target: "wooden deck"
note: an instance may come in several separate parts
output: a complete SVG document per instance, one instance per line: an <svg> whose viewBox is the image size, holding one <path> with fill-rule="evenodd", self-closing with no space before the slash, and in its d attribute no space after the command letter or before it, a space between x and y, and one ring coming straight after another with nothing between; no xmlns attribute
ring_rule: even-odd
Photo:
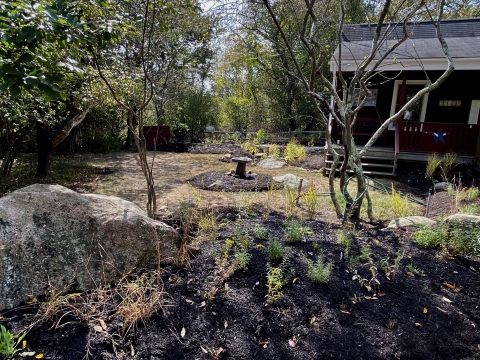
<svg viewBox="0 0 480 360"><path fill-rule="evenodd" d="M423 152L408 152L404 151L399 153L395 156L395 151L393 147L372 146L361 159L365 174L369 175L386 176L395 176L397 163L399 161L427 162L431 153ZM463 163L472 164L476 158L472 155L466 155L458 154L454 162L455 163ZM333 157L327 153L325 159L325 169L324 174L328 174L331 170L331 165L333 162ZM334 148L341 156L343 153L343 146L334 144ZM364 146L357 146L357 150L362 150ZM442 158L442 153L437 155Z"/></svg>

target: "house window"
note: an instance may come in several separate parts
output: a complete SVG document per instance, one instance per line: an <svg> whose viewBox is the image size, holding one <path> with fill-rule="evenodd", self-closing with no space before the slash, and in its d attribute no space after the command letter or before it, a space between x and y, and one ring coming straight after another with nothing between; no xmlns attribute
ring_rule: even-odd
<svg viewBox="0 0 480 360"><path fill-rule="evenodd" d="M428 100L428 93L426 93L412 105L410 107L404 114L402 119L403 121L424 122ZM430 84L430 80L406 80L405 98L402 104L405 104L409 101L422 89ZM400 100L401 94L402 80L395 80L391 106L390 116L392 116L400 109L401 99ZM395 126L393 122L389 126L389 130L395 130Z"/></svg>
<svg viewBox="0 0 480 360"><path fill-rule="evenodd" d="M440 100L439 102L439 106L444 107L461 107L462 101L460 100Z"/></svg>

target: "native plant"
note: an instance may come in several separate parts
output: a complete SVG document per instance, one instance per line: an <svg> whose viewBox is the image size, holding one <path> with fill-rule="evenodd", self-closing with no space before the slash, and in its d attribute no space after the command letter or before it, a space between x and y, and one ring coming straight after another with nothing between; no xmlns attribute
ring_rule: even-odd
<svg viewBox="0 0 480 360"><path fill-rule="evenodd" d="M285 249L280 240L276 239L277 238L272 238L269 242L266 251L268 255L271 260L277 260L283 258L285 251Z"/></svg>
<svg viewBox="0 0 480 360"><path fill-rule="evenodd" d="M303 259L307 267L307 275L313 282L318 283L324 283L324 284L328 283L330 278L333 265L332 262L326 263L324 257L323 253L319 253L316 263L304 256L303 255Z"/></svg>
<svg viewBox="0 0 480 360"><path fill-rule="evenodd" d="M293 215L295 203L296 194L296 190L292 187L290 186L286 186L284 190L285 202L285 212L287 217L289 217Z"/></svg>
<svg viewBox="0 0 480 360"><path fill-rule="evenodd" d="M290 219L287 223L285 228L286 240L289 243L297 243L301 241L307 235L312 235L313 231L308 227L304 226L302 221L295 219Z"/></svg>
<svg viewBox="0 0 480 360"><path fill-rule="evenodd" d="M403 217L407 215L408 215L409 209L409 203L407 198L406 195L402 198L399 192L396 192L392 183L391 192L391 203L393 211L396 217Z"/></svg>
<svg viewBox="0 0 480 360"><path fill-rule="evenodd" d="M22 341L26 334L27 333L22 333L17 339L2 325L0 325L0 355L7 359L12 358L20 349L19 347Z"/></svg>
<svg viewBox="0 0 480 360"><path fill-rule="evenodd" d="M282 288L284 284L284 281L281 267L273 267L267 264L267 296L266 294L267 303L271 304L279 299L283 296L282 292Z"/></svg>
<svg viewBox="0 0 480 360"><path fill-rule="evenodd" d="M317 207L317 196L314 190L312 185L310 185L308 190L305 194L304 192L303 198L307 207L308 220L309 219L311 220L315 218Z"/></svg>
<svg viewBox="0 0 480 360"><path fill-rule="evenodd" d="M412 236L413 241L423 247L428 248L432 248L444 245L446 243L448 235L446 224L441 223L433 227L425 226L419 226L418 230L413 233Z"/></svg>
<svg viewBox="0 0 480 360"><path fill-rule="evenodd" d="M440 158L439 159L435 153L428 155L427 163L426 167L425 178L428 179L432 178L435 172L442 162Z"/></svg>
<svg viewBox="0 0 480 360"><path fill-rule="evenodd" d="M279 148L276 144L270 144L268 148L268 155L271 157L276 158L280 158L281 154L281 152Z"/></svg>
<svg viewBox="0 0 480 360"><path fill-rule="evenodd" d="M268 230L264 227L257 223L253 229L253 234L255 237L256 238L260 240L264 240L266 239L268 234Z"/></svg>
<svg viewBox="0 0 480 360"><path fill-rule="evenodd" d="M344 258L348 258L350 252L351 244L351 240L345 230L337 230L336 234L337 242L344 250Z"/></svg>
<svg viewBox="0 0 480 360"><path fill-rule="evenodd" d="M306 152L303 146L299 144L297 139L293 138L294 139L290 140L288 144L287 144L283 154L286 161L291 165L297 160L300 162L304 162L306 157Z"/></svg>

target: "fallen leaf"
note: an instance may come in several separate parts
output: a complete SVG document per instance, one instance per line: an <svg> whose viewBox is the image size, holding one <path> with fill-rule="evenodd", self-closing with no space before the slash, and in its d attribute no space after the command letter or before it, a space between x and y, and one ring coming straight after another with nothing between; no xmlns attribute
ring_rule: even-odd
<svg viewBox="0 0 480 360"><path fill-rule="evenodd" d="M185 328L183 326L182 329L180 333L181 337L183 338L185 336L186 332Z"/></svg>
<svg viewBox="0 0 480 360"><path fill-rule="evenodd" d="M474 267L472 266L470 266L470 269L474 271L476 271Z"/></svg>
<svg viewBox="0 0 480 360"><path fill-rule="evenodd" d="M351 313L345 310L340 310L341 312L346 314L350 314Z"/></svg>
<svg viewBox="0 0 480 360"><path fill-rule="evenodd" d="M458 274L458 271L453 271L454 274Z"/></svg>
<svg viewBox="0 0 480 360"><path fill-rule="evenodd" d="M3 319L3 316L0 315L0 319Z"/></svg>
<svg viewBox="0 0 480 360"><path fill-rule="evenodd" d="M288 342L290 347L295 347L296 345L296 343L291 339L289 339Z"/></svg>
<svg viewBox="0 0 480 360"><path fill-rule="evenodd" d="M193 301L188 299L185 300L185 301L190 304L193 304Z"/></svg>
<svg viewBox="0 0 480 360"><path fill-rule="evenodd" d="M471 326L474 328L476 328L476 325L473 323L471 323Z"/></svg>
<svg viewBox="0 0 480 360"><path fill-rule="evenodd" d="M442 300L448 303L451 303L453 301L445 297L442 297Z"/></svg>
<svg viewBox="0 0 480 360"><path fill-rule="evenodd" d="M193 278L192 278L187 281L187 285L190 284L193 280Z"/></svg>
<svg viewBox="0 0 480 360"><path fill-rule="evenodd" d="M21 346L22 350L26 348L27 344L27 342L28 341L24 340L23 339L22 344Z"/></svg>
<svg viewBox="0 0 480 360"><path fill-rule="evenodd" d="M259 248L264 248L265 246L261 244L257 244L256 247Z"/></svg>
<svg viewBox="0 0 480 360"><path fill-rule="evenodd" d="M423 327L421 323L417 323L416 321L415 325L416 327L421 328Z"/></svg>
<svg viewBox="0 0 480 360"><path fill-rule="evenodd" d="M38 354L33 357L36 359L43 359L44 357L45 356L41 353Z"/></svg>
<svg viewBox="0 0 480 360"><path fill-rule="evenodd" d="M133 346L134 345L130 344L130 351L132 358L135 354L135 351Z"/></svg>
<svg viewBox="0 0 480 360"><path fill-rule="evenodd" d="M384 296L387 294L383 292L379 292L378 295L379 296L383 297Z"/></svg>
<svg viewBox="0 0 480 360"><path fill-rule="evenodd" d="M407 274L408 275L414 277L416 276L412 273L412 272L408 271Z"/></svg>
<svg viewBox="0 0 480 360"><path fill-rule="evenodd" d="M425 307L424 306L423 312L424 314L428 313L428 309Z"/></svg>
<svg viewBox="0 0 480 360"><path fill-rule="evenodd" d="M102 319L99 320L100 325L104 331L105 329L106 331L107 326L104 320Z"/></svg>
<svg viewBox="0 0 480 360"><path fill-rule="evenodd" d="M267 348L267 344L266 342L263 346L263 348Z"/></svg>
<svg viewBox="0 0 480 360"><path fill-rule="evenodd" d="M31 304L36 303L38 301L37 298L33 297L35 298L33 298L26 300L25 299L25 303L30 305Z"/></svg>
<svg viewBox="0 0 480 360"><path fill-rule="evenodd" d="M23 352L18 354L22 357L31 357L35 355L35 352L33 351L31 352Z"/></svg>
<svg viewBox="0 0 480 360"><path fill-rule="evenodd" d="M441 307L436 307L437 309L444 313L447 313L447 311L443 309L439 308Z"/></svg>
<svg viewBox="0 0 480 360"><path fill-rule="evenodd" d="M455 286L445 282L446 283L443 283L444 286L452 290L456 289L455 288Z"/></svg>
<svg viewBox="0 0 480 360"><path fill-rule="evenodd" d="M226 329L228 326L228 322L226 321L224 321L224 328Z"/></svg>
<svg viewBox="0 0 480 360"><path fill-rule="evenodd" d="M293 281L293 283L296 283L298 280L298 278L294 278Z"/></svg>
<svg viewBox="0 0 480 360"><path fill-rule="evenodd" d="M310 320L310 325L313 325L316 320L316 318L317 317L313 316L312 317Z"/></svg>
<svg viewBox="0 0 480 360"><path fill-rule="evenodd" d="M97 332L103 332L103 330L101 326L100 325L96 325L92 328Z"/></svg>
<svg viewBox="0 0 480 360"><path fill-rule="evenodd" d="M200 346L201 350L206 354L208 354L208 352L201 344Z"/></svg>
<svg viewBox="0 0 480 360"><path fill-rule="evenodd" d="M218 355L225 351L223 348L219 347L219 348L215 350L216 355Z"/></svg>
<svg viewBox="0 0 480 360"><path fill-rule="evenodd" d="M199 306L200 308L206 306L206 302L204 300Z"/></svg>

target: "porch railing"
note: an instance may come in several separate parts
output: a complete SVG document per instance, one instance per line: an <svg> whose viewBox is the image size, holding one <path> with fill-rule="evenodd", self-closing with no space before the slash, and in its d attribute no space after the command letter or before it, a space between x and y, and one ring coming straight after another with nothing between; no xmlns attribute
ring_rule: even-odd
<svg viewBox="0 0 480 360"><path fill-rule="evenodd" d="M437 123L401 122L397 127L397 131L400 130L397 138L400 152L427 152L446 153L450 152L463 155L474 155L479 135L479 125L473 124Z"/></svg>

